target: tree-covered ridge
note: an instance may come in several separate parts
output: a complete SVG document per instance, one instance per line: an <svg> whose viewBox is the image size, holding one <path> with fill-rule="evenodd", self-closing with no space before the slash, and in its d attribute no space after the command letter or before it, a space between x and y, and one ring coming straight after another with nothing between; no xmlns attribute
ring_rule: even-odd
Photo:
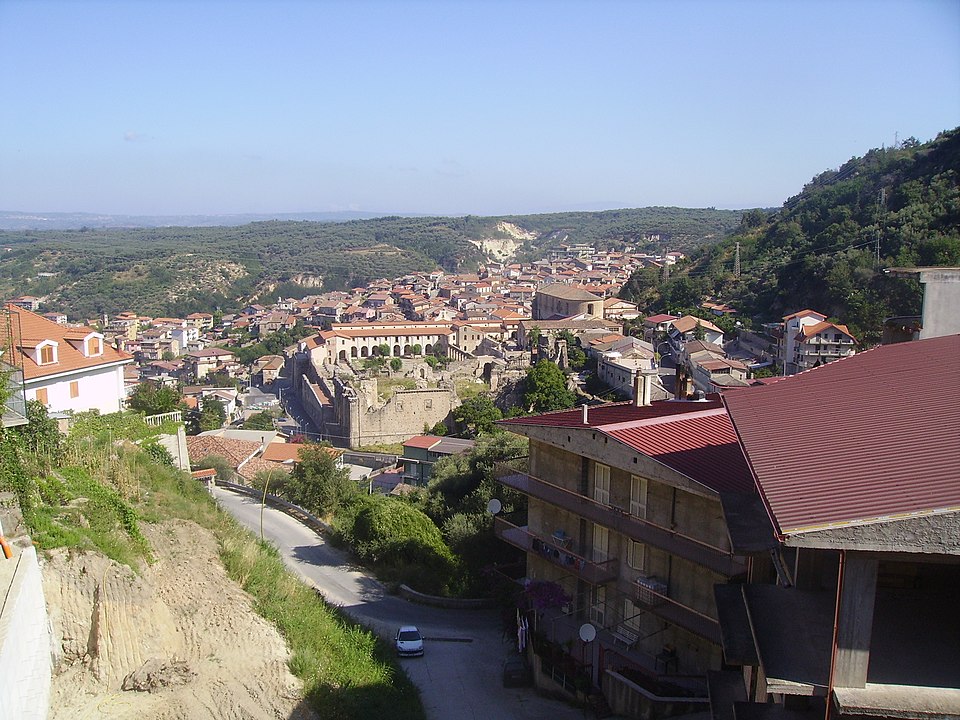
<svg viewBox="0 0 960 720"><path fill-rule="evenodd" d="M0 232L0 298L24 294L49 298L49 305L70 310L71 316L88 317L130 309L157 315L236 309L253 300L285 295L303 295L321 285L326 290L363 286L371 280L438 268L453 272L474 270L485 258L471 240L507 238L499 225L505 220L537 235L526 255L535 258L563 243L590 243L604 248L644 242L645 236L660 235L663 249L687 249L716 239L739 223L739 211L646 208L603 212L501 217L389 217L336 223L273 221L230 227L178 227Z"/></svg>
<svg viewBox="0 0 960 720"><path fill-rule="evenodd" d="M637 273L623 295L638 298L650 310L674 310L698 305L705 296L720 299L738 308L743 316L759 321L774 321L791 312L808 307L847 323L858 338L870 342L878 338L884 317L919 314L921 296L918 282L892 278L882 270L891 267L960 265L960 129L954 129L923 145L912 139L895 148L874 149L834 170L818 175L777 212L747 211L738 232L695 255L686 267L677 269L665 284L657 273ZM740 249L741 277L734 276L737 243Z"/></svg>

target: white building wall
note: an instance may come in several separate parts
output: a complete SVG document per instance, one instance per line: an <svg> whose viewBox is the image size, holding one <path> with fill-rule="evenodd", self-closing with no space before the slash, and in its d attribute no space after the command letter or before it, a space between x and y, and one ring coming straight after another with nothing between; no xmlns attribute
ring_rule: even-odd
<svg viewBox="0 0 960 720"><path fill-rule="evenodd" d="M42 585L42 577L35 549L31 546L22 550L20 554L9 560L0 560L4 567L0 571L0 597L4 598L0 612L0 718L16 718L20 720L46 720L49 711L52 664L50 631Z"/></svg>
<svg viewBox="0 0 960 720"><path fill-rule="evenodd" d="M28 399L37 400L37 389L47 388L47 408L52 412L73 411L78 412L95 409L105 414L121 410L124 396L123 370L121 365L107 368L94 368L48 379L41 378L27 382L26 393ZM78 397L70 397L70 386L75 380L78 384Z"/></svg>

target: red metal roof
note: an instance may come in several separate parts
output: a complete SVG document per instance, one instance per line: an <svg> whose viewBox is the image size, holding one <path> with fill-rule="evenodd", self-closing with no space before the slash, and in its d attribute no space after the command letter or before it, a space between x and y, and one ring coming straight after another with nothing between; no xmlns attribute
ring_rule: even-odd
<svg viewBox="0 0 960 720"><path fill-rule="evenodd" d="M750 492L753 486L748 467L728 416L724 410L718 409L634 423L618 428L604 428L605 433L665 465L718 492Z"/></svg>
<svg viewBox="0 0 960 720"><path fill-rule="evenodd" d="M636 406L629 402L590 407L588 411L588 424L582 423L582 409L570 410L505 420L498 423L510 427L569 427L592 428L613 438L702 484L718 492L730 491L749 492L753 487L749 470L728 417L716 395L711 395L708 401L659 401L647 406Z"/></svg>
<svg viewBox="0 0 960 720"><path fill-rule="evenodd" d="M718 395L708 395L708 400L695 402L685 401L656 401L647 406L636 406L631 402L614 403L588 407L588 422L584 425L582 408L557 411L537 415L505 419L497 423L508 426L521 425L556 427L597 427L624 422L658 418L669 415L681 414L721 408L722 404Z"/></svg>
<svg viewBox="0 0 960 720"><path fill-rule="evenodd" d="M773 520L783 535L827 527L946 510L960 510L960 334L879 347L770 384L723 395L725 402L760 491Z"/></svg>

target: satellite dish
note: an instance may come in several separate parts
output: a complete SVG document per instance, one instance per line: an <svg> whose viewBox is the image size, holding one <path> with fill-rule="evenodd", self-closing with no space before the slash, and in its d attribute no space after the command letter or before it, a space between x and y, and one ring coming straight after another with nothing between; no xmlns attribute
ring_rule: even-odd
<svg viewBox="0 0 960 720"><path fill-rule="evenodd" d="M589 643L595 639L597 633L596 628L589 622L580 626L579 631L579 636L582 641Z"/></svg>
<svg viewBox="0 0 960 720"><path fill-rule="evenodd" d="M496 498L492 498L487 505L487 512L493 515L498 514L502 508L502 504L500 500Z"/></svg>

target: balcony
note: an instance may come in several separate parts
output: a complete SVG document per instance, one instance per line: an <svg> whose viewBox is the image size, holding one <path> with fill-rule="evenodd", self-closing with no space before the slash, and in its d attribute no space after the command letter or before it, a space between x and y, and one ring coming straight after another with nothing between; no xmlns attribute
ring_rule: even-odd
<svg viewBox="0 0 960 720"><path fill-rule="evenodd" d="M640 609L648 611L669 622L719 645L721 641L720 630L718 621L671 598L667 585L653 578L640 578L634 582L621 577L617 584L617 590L634 599L634 604Z"/></svg>
<svg viewBox="0 0 960 720"><path fill-rule="evenodd" d="M746 568L744 560L729 551L703 542L630 514L626 509L599 503L590 498L568 490L520 471L508 465L499 465L495 471L498 482L608 528L729 577L742 573Z"/></svg>
<svg viewBox="0 0 960 720"><path fill-rule="evenodd" d="M599 585L617 578L619 561L614 558L601 563L595 563L563 547L558 547L553 536L545 537L529 532L528 527L519 527L498 516L494 520L494 531L496 536L508 543L529 553L537 555L573 575L593 585Z"/></svg>

